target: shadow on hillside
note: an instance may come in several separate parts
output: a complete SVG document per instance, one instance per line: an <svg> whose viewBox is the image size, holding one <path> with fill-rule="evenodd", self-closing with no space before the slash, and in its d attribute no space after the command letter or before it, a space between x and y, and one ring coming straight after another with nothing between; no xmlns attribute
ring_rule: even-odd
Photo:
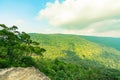
<svg viewBox="0 0 120 80"><path fill-rule="evenodd" d="M103 65L93 60L90 60L86 58L85 57L83 54L84 59L81 59L77 54L76 56L76 52L68 50L63 50L62 52L67 55L66 56L65 58L62 57L58 59L60 59L66 61L70 63L79 64L83 66L88 66L97 67L101 68L99 67L105 67ZM99 65L99 66L98 67L98 65Z"/></svg>
<svg viewBox="0 0 120 80"><path fill-rule="evenodd" d="M72 75L74 79L70 78L71 79L65 79L61 77L58 77L62 79L56 79L58 80L89 80L87 79L92 80L119 80L118 77L120 77L120 71L115 69L109 68L107 68L103 65L98 62L92 60L86 59L82 59L78 56L76 54L74 51L67 50L63 50L63 53L67 55L66 56L65 58L61 57L58 58L54 60L49 59L45 59L38 61L37 60L37 65L39 65L39 67L37 67L47 75L51 77L52 79L53 80L57 80L53 78L55 77L62 76L66 76L66 78L70 76L69 75ZM80 78L76 79L75 78L77 77L75 77L76 75ZM69 72L70 74L68 75ZM54 74L59 74L57 75ZM82 76L79 76L80 75Z"/></svg>
<svg viewBox="0 0 120 80"><path fill-rule="evenodd" d="M116 54L107 52L103 52L100 56L100 57L111 60L112 59L116 62L120 61L120 56L119 58L120 54Z"/></svg>
<svg viewBox="0 0 120 80"><path fill-rule="evenodd" d="M74 62L81 61L80 56L79 58L76 54L76 52L68 50L64 50L62 52L67 55L66 56L65 60L72 62Z"/></svg>
<svg viewBox="0 0 120 80"><path fill-rule="evenodd" d="M81 66L82 67L87 70L93 69L97 71L97 70L101 71L99 73L106 76L106 77L110 76L115 77L114 80L119 80L115 78L119 76L120 76L120 71L115 69L110 68L108 67L109 68L106 67L102 64L96 61L87 59L88 58L82 59L78 56L77 56L75 52L67 50L63 50L62 52L66 54L66 57L65 58L61 58L61 56L59 59L66 62ZM112 80L110 79L112 78L108 79L106 80Z"/></svg>

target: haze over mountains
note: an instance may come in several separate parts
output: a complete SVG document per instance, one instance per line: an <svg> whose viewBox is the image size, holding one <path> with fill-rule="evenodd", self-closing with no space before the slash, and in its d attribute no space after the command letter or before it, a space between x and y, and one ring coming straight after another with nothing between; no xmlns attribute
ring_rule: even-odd
<svg viewBox="0 0 120 80"><path fill-rule="evenodd" d="M120 50L119 44L120 42L120 38L116 38L108 37L99 37L87 36L83 36L83 38L87 39L93 42L105 45L106 46L112 47L118 50Z"/></svg>

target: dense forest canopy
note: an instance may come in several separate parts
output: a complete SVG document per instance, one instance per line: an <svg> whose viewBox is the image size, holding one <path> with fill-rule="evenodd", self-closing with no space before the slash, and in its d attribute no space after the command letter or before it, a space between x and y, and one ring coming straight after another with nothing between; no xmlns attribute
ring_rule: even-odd
<svg viewBox="0 0 120 80"><path fill-rule="evenodd" d="M87 38L87 36L74 35L68 34L45 34L29 33L29 34L31 37L31 39L40 43L40 46L44 47L47 50L44 55L44 60L38 60L39 63L36 64L41 65L48 65L46 66L39 66L39 69L45 73L47 75L53 80L119 80L120 72L120 63L119 65L120 59L120 51L118 50L119 46L114 43L116 43L120 41L120 38L111 38L95 37L95 40L94 37ZM102 40L108 40L104 42ZM109 41L107 44L107 42L109 39ZM102 41L98 40L101 39L101 40ZM115 42L112 41L115 40ZM112 42L112 43L108 43L110 42ZM114 47L113 44L115 44Z"/></svg>
<svg viewBox="0 0 120 80"><path fill-rule="evenodd" d="M18 29L17 26L7 27L6 25L2 24L0 24L1 29L0 32L0 68L2 68L14 66L30 66L34 65L34 63L31 56L34 54L38 55L42 55L42 53L46 51L44 48L40 48L38 45L40 44L36 42L31 40L30 36L26 33L24 32L20 32L16 29Z"/></svg>

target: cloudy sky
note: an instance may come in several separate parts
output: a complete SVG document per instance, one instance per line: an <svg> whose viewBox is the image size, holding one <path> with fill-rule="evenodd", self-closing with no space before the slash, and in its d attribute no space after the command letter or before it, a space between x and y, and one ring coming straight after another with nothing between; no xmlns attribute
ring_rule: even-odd
<svg viewBox="0 0 120 80"><path fill-rule="evenodd" d="M116 37L120 37L120 0L0 0L0 24L7 24L5 25L10 26L14 25L18 26L20 31L32 32L39 33L47 33L45 34L52 33L58 33L69 34L88 35L99 36Z"/></svg>

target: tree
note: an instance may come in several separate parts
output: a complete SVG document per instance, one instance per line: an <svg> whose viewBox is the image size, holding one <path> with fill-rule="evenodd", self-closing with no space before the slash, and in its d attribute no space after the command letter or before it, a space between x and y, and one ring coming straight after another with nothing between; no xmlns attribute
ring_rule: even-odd
<svg viewBox="0 0 120 80"><path fill-rule="evenodd" d="M32 65L31 66L34 64L30 64L33 62L29 63L31 62L27 63L26 61L30 61L34 60L32 59L32 55L34 55L34 54L39 56L46 51L44 48L40 48L39 45L39 43L31 40L30 36L26 33L24 32L20 32L16 30L18 29L17 26L7 27L6 25L2 24L0 24L1 29L0 30L0 65L1 69L3 67L20 66L25 66L30 65L28 66Z"/></svg>

